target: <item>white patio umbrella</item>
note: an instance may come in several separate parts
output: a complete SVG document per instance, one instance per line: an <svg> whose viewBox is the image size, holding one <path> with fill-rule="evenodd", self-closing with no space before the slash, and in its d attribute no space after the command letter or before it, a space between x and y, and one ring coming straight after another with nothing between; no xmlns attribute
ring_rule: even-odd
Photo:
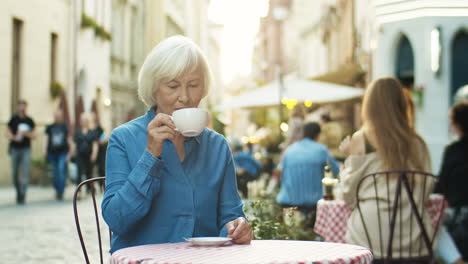
<svg viewBox="0 0 468 264"><path fill-rule="evenodd" d="M363 89L329 83L325 82L308 80L293 78L285 78L283 81L283 89L281 93L281 99L294 99L300 102L309 101L313 103L327 103L343 101L361 97L364 93ZM240 95L233 98L224 104L218 106L216 109L221 111L224 110L238 108L251 108L273 106L280 104L280 83L277 79L266 85Z"/></svg>

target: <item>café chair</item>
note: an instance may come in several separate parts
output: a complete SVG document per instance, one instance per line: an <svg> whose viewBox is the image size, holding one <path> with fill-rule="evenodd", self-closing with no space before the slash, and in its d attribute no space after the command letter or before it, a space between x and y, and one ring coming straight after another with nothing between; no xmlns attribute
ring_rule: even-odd
<svg viewBox="0 0 468 264"><path fill-rule="evenodd" d="M101 188L99 187L105 188L105 177L98 177L94 178L88 179L80 183L76 188L73 198L73 205L75 221L76 226L81 246L86 263L88 264L90 263L87 249L84 239L81 225L80 224L80 218L78 212L78 200L80 200L81 189L86 186L86 189L89 190L89 194L91 197L95 222L97 233L99 251L100 259L100 263L103 264L104 263L103 254L102 241L101 237L100 214L100 203L97 202L96 193L97 192L96 187ZM112 234L109 228L109 240L111 240ZM89 212L86 213L82 215L89 215Z"/></svg>
<svg viewBox="0 0 468 264"><path fill-rule="evenodd" d="M357 203L356 208L359 212L370 250L380 252L381 256L375 258L373 263L393 264L398 263L436 263L433 246L439 225L434 226L433 231L429 232L422 219L430 219L427 208L427 198L433 190L438 178L430 173L414 171L384 171L369 174L363 177L359 182L357 186L356 199ZM419 238L418 243L411 243L407 246L401 237L412 237L417 234ZM441 206L437 216L437 223L441 223L444 208ZM365 187L372 192L364 195L361 190ZM363 206L368 210L363 213Z"/></svg>

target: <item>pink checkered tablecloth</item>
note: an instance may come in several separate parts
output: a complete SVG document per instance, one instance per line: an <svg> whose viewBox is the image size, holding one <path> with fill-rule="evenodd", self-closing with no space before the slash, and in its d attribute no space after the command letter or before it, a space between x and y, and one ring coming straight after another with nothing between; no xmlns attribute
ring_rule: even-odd
<svg viewBox="0 0 468 264"><path fill-rule="evenodd" d="M317 204L316 221L314 227L314 231L324 238L324 240L328 242L345 243L345 236L347 228L347 221L351 214L351 209L347 206L343 200L325 200L321 199ZM431 195L428 200L428 211L431 216L433 226L438 225L438 220L444 217L440 218L441 207L447 208L447 203L442 195Z"/></svg>
<svg viewBox="0 0 468 264"><path fill-rule="evenodd" d="M205 247L193 246L187 242L179 243L156 244L125 248L117 251L112 254L110 264L117 264L216 264L255 264L259 263L270 264L286 264L290 263L303 264L311 263L318 264L337 264L354 263L352 264L366 263L371 264L373 257L368 249L358 246L334 243L307 241L279 240L253 240L250 245L230 245L218 247Z"/></svg>

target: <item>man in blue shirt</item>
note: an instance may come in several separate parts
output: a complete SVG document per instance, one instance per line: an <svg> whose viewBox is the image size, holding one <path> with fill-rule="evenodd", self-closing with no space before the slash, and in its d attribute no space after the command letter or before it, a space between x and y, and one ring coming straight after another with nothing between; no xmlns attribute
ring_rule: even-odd
<svg viewBox="0 0 468 264"><path fill-rule="evenodd" d="M327 163L331 164L332 171L335 177L339 174L339 169L338 164L328 150L326 146L317 142L320 134L320 125L314 121L304 126L304 138L300 141L294 143L287 148L284 154L282 162L282 174L280 191L275 200L284 207L298 207L302 212L307 214L314 211L317 201L323 198L322 184L321 182L324 172L324 168Z"/></svg>

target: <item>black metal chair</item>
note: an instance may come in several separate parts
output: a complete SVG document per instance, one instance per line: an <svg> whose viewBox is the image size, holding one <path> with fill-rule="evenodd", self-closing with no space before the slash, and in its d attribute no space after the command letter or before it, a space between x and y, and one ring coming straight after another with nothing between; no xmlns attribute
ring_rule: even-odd
<svg viewBox="0 0 468 264"><path fill-rule="evenodd" d="M94 211L95 225L96 223L98 242L100 258L100 263L103 264L104 262L102 244L100 222L100 207L99 209L100 203L98 204L96 200L96 184L100 185L99 187L105 188L105 177L97 177L95 178L89 179L82 182L77 186L73 198L73 205L75 221L80 242L86 263L88 264L90 263L88 253L83 236L78 213L78 207L77 203L79 198L80 191L82 187L87 186L87 190L89 187L89 193L91 197ZM111 230L109 228L109 235L110 241L112 236Z"/></svg>
<svg viewBox="0 0 468 264"><path fill-rule="evenodd" d="M381 256L376 256L374 263L436 263L433 249L434 241L438 230L439 224L429 229L423 219L430 219L427 208L427 199L432 192L438 178L430 173L414 171L384 171L370 174L365 176L359 181L356 194L357 206L368 243L372 252L380 252ZM417 243L410 243L403 241L404 236L412 237L417 236ZM441 222L444 208L442 205L436 217L438 218L437 223ZM367 189L366 195L361 193L360 189ZM369 189L373 195L370 196Z"/></svg>

